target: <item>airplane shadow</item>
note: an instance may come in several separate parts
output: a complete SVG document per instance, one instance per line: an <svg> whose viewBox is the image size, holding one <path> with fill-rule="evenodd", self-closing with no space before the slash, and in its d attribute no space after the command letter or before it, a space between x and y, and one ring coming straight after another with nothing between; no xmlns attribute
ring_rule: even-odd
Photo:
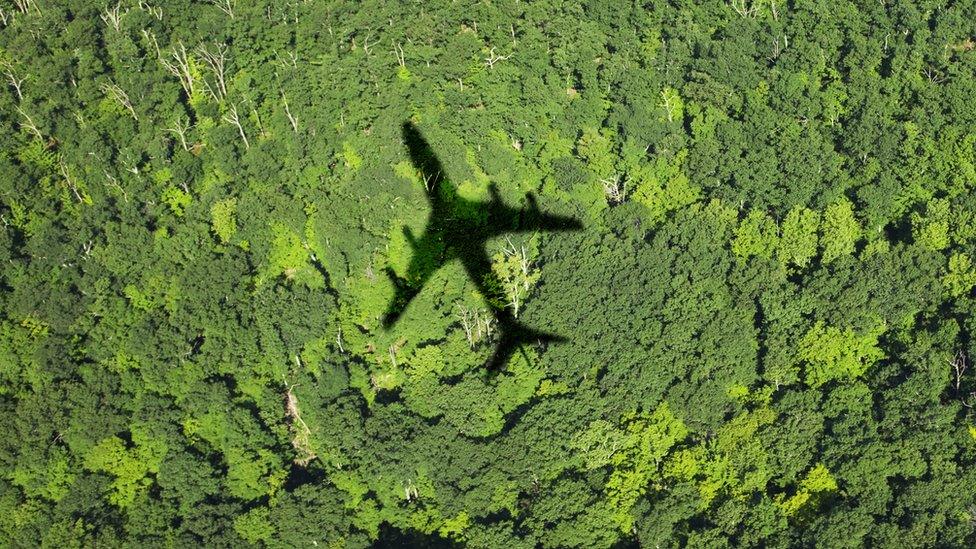
<svg viewBox="0 0 976 549"><path fill-rule="evenodd" d="M447 178L443 166L434 151L413 122L407 121L402 126L402 136L412 164L419 174L425 186L430 212L424 234L418 237L406 226L403 233L413 250L412 260L401 278L388 267L387 274L397 290L384 315L383 324L386 329L392 327L406 307L438 268L449 261L460 260L470 279L487 303L492 304L498 325L497 347L486 365L489 370L496 370L504 365L517 349L524 353L524 344L542 345L566 341L564 337L531 328L519 322L508 307L499 306L497 297L500 284L492 268L486 245L488 240L505 234L544 231L572 231L582 229L582 224L574 218L547 214L541 211L532 192L525 195L526 206L516 208L505 204L494 184L489 186L490 200L474 201L461 197Z"/></svg>

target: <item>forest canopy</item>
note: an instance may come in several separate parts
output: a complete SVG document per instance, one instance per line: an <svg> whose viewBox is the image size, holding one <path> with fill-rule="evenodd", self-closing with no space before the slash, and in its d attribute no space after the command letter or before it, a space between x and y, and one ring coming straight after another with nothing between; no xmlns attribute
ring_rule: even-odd
<svg viewBox="0 0 976 549"><path fill-rule="evenodd" d="M976 545L976 340L976 1L542 0L385 1L375 0L0 0L0 458L0 545L14 547L470 546L475 547L971 547ZM431 192L453 205L441 216L486 234L499 229L480 204L496 202L579 221L580 231L500 233L483 243L457 238L419 240L432 221ZM505 334L499 319L510 319L557 338L525 341L497 368L485 368ZM412 160L402 134L404 123L417 127L443 167L434 180ZM474 281L458 258L483 244L485 276Z"/></svg>

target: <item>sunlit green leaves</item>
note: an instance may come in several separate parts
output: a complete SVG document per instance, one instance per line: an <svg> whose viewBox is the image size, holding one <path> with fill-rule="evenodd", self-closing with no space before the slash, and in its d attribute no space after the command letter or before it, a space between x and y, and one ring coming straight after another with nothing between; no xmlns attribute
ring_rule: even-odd
<svg viewBox="0 0 976 549"><path fill-rule="evenodd" d="M821 262L826 265L838 258L853 254L855 246L861 235L861 227L854 216L852 204L847 199L827 206L823 219L821 243L823 247Z"/></svg>
<svg viewBox="0 0 976 549"><path fill-rule="evenodd" d="M807 364L805 381L814 388L830 381L855 379L861 376L876 362L886 355L878 346L878 338L885 330L884 325L880 325L875 329L863 335L855 333L851 328L843 329L827 325L818 320L799 342L797 357Z"/></svg>
<svg viewBox="0 0 976 549"><path fill-rule="evenodd" d="M752 256L757 256L765 258L771 258L779 243L779 229L774 220L760 210L751 210L737 228L731 246L734 254L743 259L747 259Z"/></svg>
<svg viewBox="0 0 976 549"><path fill-rule="evenodd" d="M784 264L804 269L816 255L818 250L818 232L820 221L820 216L818 212L802 207L796 207L791 209L782 223L780 246L778 256Z"/></svg>
<svg viewBox="0 0 976 549"><path fill-rule="evenodd" d="M231 239L237 231L236 216L237 201L233 198L229 198L214 203L210 210L211 216L211 227L214 232L223 244L229 243Z"/></svg>
<svg viewBox="0 0 976 549"><path fill-rule="evenodd" d="M115 435L104 439L89 451L85 459L85 467L90 470L107 472L115 477L112 486L113 492L108 498L111 503L123 508L133 503L138 491L145 490L153 481L147 475L157 473L161 462L167 450L165 443L142 434L141 430L134 430L132 434L132 447L128 447L124 441Z"/></svg>

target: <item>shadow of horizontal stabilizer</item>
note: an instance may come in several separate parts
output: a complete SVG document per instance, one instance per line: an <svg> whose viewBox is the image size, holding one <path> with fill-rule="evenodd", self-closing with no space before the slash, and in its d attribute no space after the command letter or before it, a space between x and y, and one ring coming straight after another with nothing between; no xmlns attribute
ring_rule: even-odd
<svg viewBox="0 0 976 549"><path fill-rule="evenodd" d="M495 351L486 364L486 368L491 371L497 371L504 366L515 352L521 349L524 354L524 345L535 345L540 346L551 343L560 343L568 341L566 337L533 329L519 323L502 327L501 337L496 346Z"/></svg>

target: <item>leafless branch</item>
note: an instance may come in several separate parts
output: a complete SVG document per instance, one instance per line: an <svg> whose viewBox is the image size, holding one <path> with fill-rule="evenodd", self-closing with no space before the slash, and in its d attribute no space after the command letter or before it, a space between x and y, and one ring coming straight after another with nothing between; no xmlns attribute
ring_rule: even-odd
<svg viewBox="0 0 976 549"><path fill-rule="evenodd" d="M234 19L234 14L233 10L236 2L233 0L209 0L213 4L232 19Z"/></svg>
<svg viewBox="0 0 976 549"><path fill-rule="evenodd" d="M178 138L184 150L189 151L188 144L186 140L186 132L192 127L189 122L189 120L182 116L178 116L174 122L171 128L165 128L165 131L175 134Z"/></svg>
<svg viewBox="0 0 976 549"><path fill-rule="evenodd" d="M223 120L233 125L237 128L245 146L245 150L249 149L249 142L241 124L236 104L232 104L228 109L227 114L223 116Z"/></svg>
<svg viewBox="0 0 976 549"><path fill-rule="evenodd" d="M160 48L157 40L155 35L152 30L146 29L142 29L141 33L148 43L153 46L156 53L157 59L162 57Z"/></svg>
<svg viewBox="0 0 976 549"><path fill-rule="evenodd" d="M371 43L369 41L372 36L371 32L366 37L363 43L363 48L364 52L367 56L370 54L369 49L375 46L383 40Z"/></svg>
<svg viewBox="0 0 976 549"><path fill-rule="evenodd" d="M286 95L283 90L281 92L284 109L287 117L295 133L299 132L298 131L298 123L296 118L291 114L290 110Z"/></svg>
<svg viewBox="0 0 976 549"><path fill-rule="evenodd" d="M122 195L123 199L127 204L128 201L128 196L125 190L120 184L117 178L110 174L107 170L103 170L109 185L114 187L119 190Z"/></svg>
<svg viewBox="0 0 976 549"><path fill-rule="evenodd" d="M162 20L163 11L161 7L155 6L150 5L149 3L144 1L140 1L138 5L140 9L147 12L152 16L157 18L157 20Z"/></svg>
<svg viewBox="0 0 976 549"><path fill-rule="evenodd" d="M83 203L83 199L78 190L77 184L70 174L66 163L64 162L63 157L59 156L58 160L59 162L59 171L72 192L78 201Z"/></svg>
<svg viewBox="0 0 976 549"><path fill-rule="evenodd" d="M756 17L758 10L758 3L747 0L729 0L729 4L736 13L743 17L750 17L752 18Z"/></svg>
<svg viewBox="0 0 976 549"><path fill-rule="evenodd" d="M485 59L485 67L492 68L497 62L509 59L513 55L511 54L504 56L495 54L495 49L493 46L490 50L489 55Z"/></svg>
<svg viewBox="0 0 976 549"><path fill-rule="evenodd" d="M201 57L203 62L209 67L214 76L216 91L210 90L214 99L219 101L224 99L227 94L225 79L225 74L227 58L227 45L219 43L214 45L213 51L203 45L199 46L197 50Z"/></svg>
<svg viewBox="0 0 976 549"><path fill-rule="evenodd" d="M626 183L624 182L619 174L615 174L612 178L602 179L600 181L603 186L604 192L610 204L618 204L623 202L626 197Z"/></svg>
<svg viewBox="0 0 976 549"><path fill-rule="evenodd" d="M35 0L14 0L14 4L22 13L26 15L33 8L37 14L41 14L41 12L37 5Z"/></svg>
<svg viewBox="0 0 976 549"><path fill-rule="evenodd" d="M394 54L400 67L405 69L405 56L404 51L401 45L398 43L394 45Z"/></svg>
<svg viewBox="0 0 976 549"><path fill-rule="evenodd" d="M22 88L23 81L26 81L27 77L17 78L15 74L13 64L8 61L4 60L0 62L0 67L2 67L4 74L14 89L19 101L23 101Z"/></svg>
<svg viewBox="0 0 976 549"><path fill-rule="evenodd" d="M283 67L288 68L297 68L298 55L291 51L287 51L286 54L288 58L284 60L277 51L275 53L278 58L279 62Z"/></svg>
<svg viewBox="0 0 976 549"><path fill-rule="evenodd" d="M128 10L121 10L121 2L118 2L114 7L106 8L100 17L105 23L113 28L116 32L120 31L121 18L126 14Z"/></svg>
<svg viewBox="0 0 976 549"><path fill-rule="evenodd" d="M193 95L195 82L193 74L191 70L191 60L185 46L182 41L178 41L176 45L172 48L170 55L172 62L162 57L159 58L161 64L171 73L178 78L188 98Z"/></svg>
<svg viewBox="0 0 976 549"><path fill-rule="evenodd" d="M16 109L23 119L21 126L26 129L31 133L38 139L43 141L43 136L42 134L30 116L19 106L17 106Z"/></svg>
<svg viewBox="0 0 976 549"><path fill-rule="evenodd" d="M108 94L122 106L129 111L134 120L138 121L138 117L126 92L121 87L114 83L102 83L101 89Z"/></svg>

